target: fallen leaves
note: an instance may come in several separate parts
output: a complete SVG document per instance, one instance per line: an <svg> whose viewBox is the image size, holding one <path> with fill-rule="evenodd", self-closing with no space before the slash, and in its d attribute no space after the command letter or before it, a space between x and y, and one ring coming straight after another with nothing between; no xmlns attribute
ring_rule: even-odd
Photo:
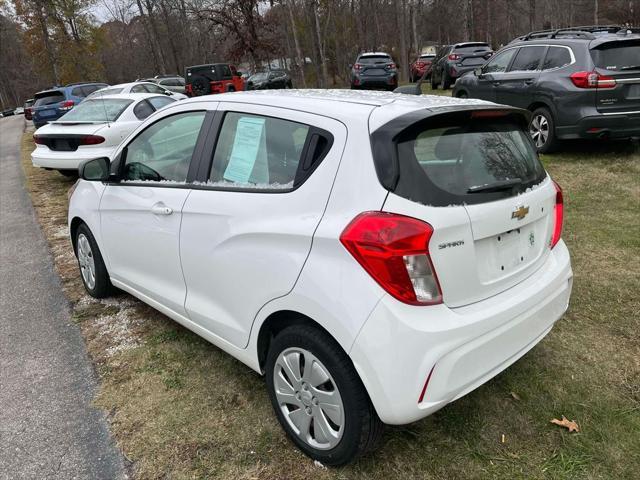
<svg viewBox="0 0 640 480"><path fill-rule="evenodd" d="M570 433L575 432L580 432L579 427L575 420L569 420L563 415L561 420L555 419L555 418L550 421L552 423L557 425L568 429Z"/></svg>

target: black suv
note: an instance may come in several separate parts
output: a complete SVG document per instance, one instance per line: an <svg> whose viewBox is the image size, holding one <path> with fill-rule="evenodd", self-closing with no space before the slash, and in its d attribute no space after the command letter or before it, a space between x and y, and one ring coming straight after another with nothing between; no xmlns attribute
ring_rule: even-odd
<svg viewBox="0 0 640 480"><path fill-rule="evenodd" d="M382 52L369 52L359 54L354 65L350 65L351 71L350 80L351 89L363 89L367 88L393 90L398 86L398 73L396 64L389 54Z"/></svg>
<svg viewBox="0 0 640 480"><path fill-rule="evenodd" d="M530 125L530 133L539 152L550 152L560 139L593 138L626 138L640 136L640 36L632 30L619 27L576 27L579 29L564 29L531 33L515 40L503 48L485 65L461 78L454 87L453 95L459 97L472 97L523 108L533 112Z"/></svg>
<svg viewBox="0 0 640 480"><path fill-rule="evenodd" d="M268 71L255 73L249 77L246 83L246 89L249 90L274 89L278 89L293 88L291 77L285 70L270 70Z"/></svg>
<svg viewBox="0 0 640 480"><path fill-rule="evenodd" d="M474 69L484 64L488 58L492 57L493 51L488 43L480 42L466 42L452 45L447 45L440 48L432 62L431 77L431 88L435 90L440 86L444 89L448 89L455 81L465 73Z"/></svg>

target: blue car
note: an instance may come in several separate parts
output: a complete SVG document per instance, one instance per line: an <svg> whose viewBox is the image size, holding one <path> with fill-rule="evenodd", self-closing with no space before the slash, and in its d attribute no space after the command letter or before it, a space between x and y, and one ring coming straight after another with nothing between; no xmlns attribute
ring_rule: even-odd
<svg viewBox="0 0 640 480"><path fill-rule="evenodd" d="M51 121L55 121L82 101L87 96L97 90L109 86L104 83L76 83L61 87L55 87L49 90L43 91L36 93L34 97L35 101L32 110L32 119L36 129Z"/></svg>

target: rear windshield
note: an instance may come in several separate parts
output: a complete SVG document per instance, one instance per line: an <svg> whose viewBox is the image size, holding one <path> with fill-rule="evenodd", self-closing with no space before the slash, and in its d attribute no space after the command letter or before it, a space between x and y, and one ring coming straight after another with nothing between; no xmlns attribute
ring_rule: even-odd
<svg viewBox="0 0 640 480"><path fill-rule="evenodd" d="M395 193L411 200L428 205L441 206L480 203L514 196L541 182L546 175L529 136L526 132L524 118L512 113L497 117L482 112L477 114L469 113L437 117L439 121L428 120L414 125L397 136L396 147L398 166L398 178Z"/></svg>
<svg viewBox="0 0 640 480"><path fill-rule="evenodd" d="M470 44L460 46L453 49L454 52L461 53L471 53L489 51L490 49L489 45L480 43Z"/></svg>
<svg viewBox="0 0 640 480"><path fill-rule="evenodd" d="M59 102L64 101L65 98L63 93L59 91L53 91L41 93L36 95L34 106L35 107L46 105L54 104Z"/></svg>
<svg viewBox="0 0 640 480"><path fill-rule="evenodd" d="M358 59L358 63L363 64L369 65L373 65L379 63L385 63L390 62L392 61L390 57L385 55L385 56L381 55L377 56L370 55L372 56L367 56L361 57Z"/></svg>
<svg viewBox="0 0 640 480"><path fill-rule="evenodd" d="M127 99L117 99L102 98L98 99L87 99L61 117L59 121L69 122L70 121L87 121L100 122L115 121L132 101Z"/></svg>
<svg viewBox="0 0 640 480"><path fill-rule="evenodd" d="M640 70L640 39L636 40L630 40L604 43L591 50L591 55L596 67L609 70L625 71Z"/></svg>

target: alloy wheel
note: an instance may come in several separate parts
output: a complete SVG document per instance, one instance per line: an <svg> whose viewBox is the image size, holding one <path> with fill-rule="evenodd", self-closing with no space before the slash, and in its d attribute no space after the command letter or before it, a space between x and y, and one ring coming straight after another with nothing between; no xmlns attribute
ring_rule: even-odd
<svg viewBox="0 0 640 480"><path fill-rule="evenodd" d="M539 114L534 116L532 120L529 128L529 132L537 148L540 148L544 146L549 136L549 123L546 117Z"/></svg>
<svg viewBox="0 0 640 480"><path fill-rule="evenodd" d="M77 243L78 245L78 260L80 267L82 277L87 287L91 290L95 287L96 279L95 263L92 249L87 237L81 233L78 237Z"/></svg>
<svg viewBox="0 0 640 480"><path fill-rule="evenodd" d="M273 372L274 388L276 399L284 417L295 434L311 447L321 450L332 449L338 444L344 432L345 415L343 402L335 381L323 363L310 352L301 348L286 348L277 358Z"/></svg>

